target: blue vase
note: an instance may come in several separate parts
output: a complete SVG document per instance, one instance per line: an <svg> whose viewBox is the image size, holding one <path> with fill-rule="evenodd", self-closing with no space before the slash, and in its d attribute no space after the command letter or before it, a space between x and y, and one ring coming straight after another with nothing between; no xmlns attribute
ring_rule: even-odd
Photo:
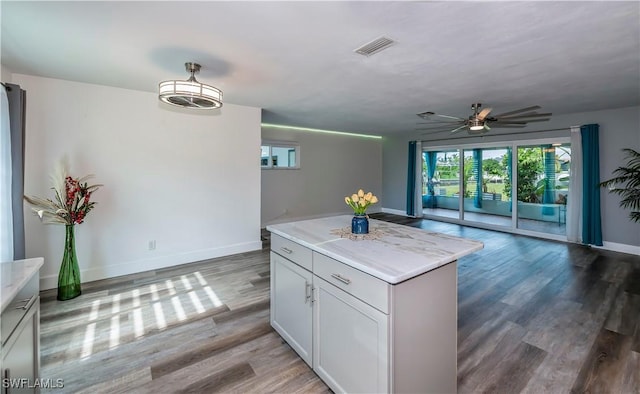
<svg viewBox="0 0 640 394"><path fill-rule="evenodd" d="M352 219L351 228L352 234L369 234L369 225L368 218L365 214L361 215L356 215Z"/></svg>

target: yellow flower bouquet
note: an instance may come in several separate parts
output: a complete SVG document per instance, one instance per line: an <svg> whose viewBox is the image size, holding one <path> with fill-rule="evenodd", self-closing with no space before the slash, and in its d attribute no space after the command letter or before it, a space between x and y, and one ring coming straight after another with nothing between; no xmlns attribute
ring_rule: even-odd
<svg viewBox="0 0 640 394"><path fill-rule="evenodd" d="M378 198L371 192L366 193L361 189L357 192L350 196L345 197L345 203L350 206L353 210L355 215L365 215L366 211L369 206L378 202Z"/></svg>

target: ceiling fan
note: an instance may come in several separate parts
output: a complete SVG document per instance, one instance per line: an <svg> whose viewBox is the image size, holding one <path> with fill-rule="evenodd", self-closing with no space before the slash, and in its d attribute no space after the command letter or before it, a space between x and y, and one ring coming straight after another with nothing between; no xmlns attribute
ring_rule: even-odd
<svg viewBox="0 0 640 394"><path fill-rule="evenodd" d="M448 132L455 133L466 129L470 135L479 135L487 133L492 128L522 128L526 127L527 123L534 122L548 121L552 113L536 113L541 107L537 105L490 116L492 108L487 108L480 110L481 103L475 103L470 106L475 112L467 118L439 114L429 111L419 113L416 115L425 120L425 123L417 123L427 125L416 129L428 131L426 134L449 131Z"/></svg>

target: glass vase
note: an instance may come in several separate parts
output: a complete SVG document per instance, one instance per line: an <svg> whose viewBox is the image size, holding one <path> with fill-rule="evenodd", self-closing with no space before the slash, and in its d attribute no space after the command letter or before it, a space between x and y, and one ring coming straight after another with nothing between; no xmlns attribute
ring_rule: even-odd
<svg viewBox="0 0 640 394"><path fill-rule="evenodd" d="M57 299L62 301L72 299L79 296L81 293L81 286L80 273L75 248L74 225L65 225L65 231L66 229L64 252L58 278L58 286Z"/></svg>
<svg viewBox="0 0 640 394"><path fill-rule="evenodd" d="M369 234L369 225L368 218L366 214L360 214L362 215L355 214L352 219L351 226L351 230L353 234Z"/></svg>

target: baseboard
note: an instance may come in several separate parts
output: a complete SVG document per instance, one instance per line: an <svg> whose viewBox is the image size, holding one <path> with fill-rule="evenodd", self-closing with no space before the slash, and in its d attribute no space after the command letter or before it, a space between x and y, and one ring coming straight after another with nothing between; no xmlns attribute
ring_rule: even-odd
<svg viewBox="0 0 640 394"><path fill-rule="evenodd" d="M96 267L81 271L82 282L88 282L159 269L211 259L241 253L259 250L262 248L262 241L253 241L216 248L212 248L153 258L125 262L120 264L101 267ZM57 287L57 274L55 275L41 276L40 281L41 290L52 289Z"/></svg>
<svg viewBox="0 0 640 394"><path fill-rule="evenodd" d="M409 217L405 211L394 209L389 208L385 208L383 207L381 211L384 213L386 213L398 215L402 216Z"/></svg>
<svg viewBox="0 0 640 394"><path fill-rule="evenodd" d="M636 255L640 255L640 246L636 246L632 245L618 243L603 241L603 246L593 246L591 247L604 249L612 251L630 254Z"/></svg>

